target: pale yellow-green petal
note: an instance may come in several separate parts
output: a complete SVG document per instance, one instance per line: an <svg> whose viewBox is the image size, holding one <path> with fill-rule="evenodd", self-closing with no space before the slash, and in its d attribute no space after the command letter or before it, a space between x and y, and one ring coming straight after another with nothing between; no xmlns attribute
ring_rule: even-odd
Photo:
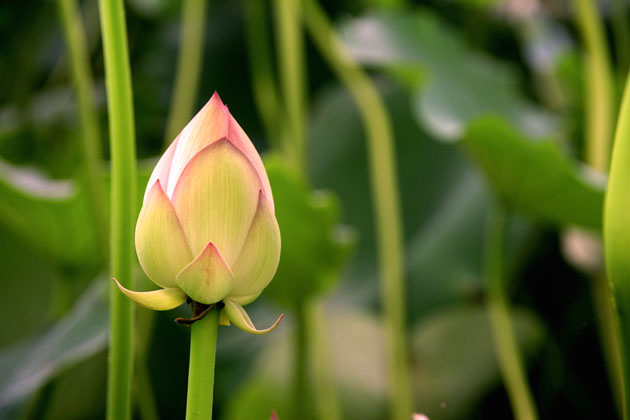
<svg viewBox="0 0 630 420"><path fill-rule="evenodd" d="M181 132L178 136L178 141L175 149L173 153L172 162L169 168L169 181L168 186L164 186L167 195L171 197L176 186L176 182L184 170L188 163L196 154L207 146L220 139L227 136L228 132L228 119L229 113L226 106L222 102L217 93L215 93L205 106L200 110Z"/></svg>
<svg viewBox="0 0 630 420"><path fill-rule="evenodd" d="M234 302L244 306L252 302L258 298L262 292L261 290L260 292L249 295L239 296L235 296L233 295L227 297Z"/></svg>
<svg viewBox="0 0 630 420"><path fill-rule="evenodd" d="M222 139L205 148L194 157L182 173L172 197L173 205L180 219L193 254L198 254L211 241L219 249L228 266L232 267L243 245L256 210L260 183L257 174L246 157L231 143L226 139Z"/></svg>
<svg viewBox="0 0 630 420"><path fill-rule="evenodd" d="M147 195L139 216L135 233L135 241L136 249L141 266L149 278L158 285L167 288L176 287L175 277L193 258L180 222L170 201L164 192L159 181L157 181Z"/></svg>
<svg viewBox="0 0 630 420"><path fill-rule="evenodd" d="M208 243L199 256L183 269L176 277L176 284L181 289L192 299L199 303L210 304L218 302L229 294L233 285L233 276L230 269L226 264L219 251L212 243Z"/></svg>
<svg viewBox="0 0 630 420"><path fill-rule="evenodd" d="M256 213L239 256L232 267L234 273L235 285L231 297L246 297L259 294L271 281L277 269L280 256L281 240L278 225L266 195L261 191L259 195L259 201Z"/></svg>
<svg viewBox="0 0 630 420"><path fill-rule="evenodd" d="M284 314L280 315L273 325L266 329L260 330L256 329L256 328L245 310L242 306L226 298L224 301L225 306L223 310L224 310L231 323L246 332L258 335L266 334L272 331L277 327L284 316Z"/></svg>
<svg viewBox="0 0 630 420"><path fill-rule="evenodd" d="M187 298L186 294L181 290L177 288L168 288L145 292L139 292L131 291L125 288L115 279L113 279L122 293L135 302L149 309L161 311L172 309L186 302Z"/></svg>

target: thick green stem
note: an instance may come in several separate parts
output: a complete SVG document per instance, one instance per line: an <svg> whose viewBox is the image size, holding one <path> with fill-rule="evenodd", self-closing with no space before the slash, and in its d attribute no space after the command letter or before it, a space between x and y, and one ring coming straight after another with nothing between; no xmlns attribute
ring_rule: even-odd
<svg viewBox="0 0 630 420"><path fill-rule="evenodd" d="M112 276L118 279L125 288L134 289L134 265L136 260L134 246L134 231L136 216L136 170L134 118L125 15L122 0L99 0L100 10L108 103L108 109L111 155L111 234L110 238L111 272ZM110 331L107 412L107 418L113 420L124 420L131 418L131 385L133 358L133 303L123 295L110 280Z"/></svg>
<svg viewBox="0 0 630 420"><path fill-rule="evenodd" d="M175 84L172 96L164 143L167 147L185 126L191 118L193 114L199 81L203 49L204 28L207 0L183 0L182 5L182 13L180 27L181 33L180 46L177 63Z"/></svg>
<svg viewBox="0 0 630 420"><path fill-rule="evenodd" d="M219 315L220 311L218 308L212 308L205 317L191 325L191 339L186 416L186 420L211 420L212 416L215 362Z"/></svg>
<svg viewBox="0 0 630 420"><path fill-rule="evenodd" d="M257 108L266 132L267 141L275 148L279 148L281 137L280 103L274 78L269 41L269 32L264 2L260 0L244 0L246 11L246 27L247 43L253 91Z"/></svg>
<svg viewBox="0 0 630 420"><path fill-rule="evenodd" d="M93 80L89 62L85 33L78 5L76 0L57 0L59 14L63 29L73 82L76 90L81 130L81 139L80 143L88 197L92 211L93 223L103 254L107 253L107 216L105 208L104 190L100 179L99 168L102 162L100 130L93 91Z"/></svg>
<svg viewBox="0 0 630 420"><path fill-rule="evenodd" d="M502 377L507 389L508 394L516 420L534 420L538 418L532 395L528 384L510 314L508 297L506 293L504 261L504 242L506 226L506 216L505 211L502 207L498 206L490 216L486 240L485 271L487 285L489 317L492 329L495 347Z"/></svg>
<svg viewBox="0 0 630 420"><path fill-rule="evenodd" d="M283 147L289 162L302 172L305 172L305 137L304 122L306 89L305 78L304 51L301 19L301 0L273 0L274 4L276 35L280 76L286 116L286 128L283 132Z"/></svg>
<svg viewBox="0 0 630 420"><path fill-rule="evenodd" d="M404 286L402 225L400 214L392 129L385 106L374 84L348 53L325 14L315 0L306 0L303 15L310 34L322 55L353 96L361 114L367 135L372 194L375 209L380 267L380 273L385 321L388 362L388 368L390 375L390 396L392 403L391 420L407 420L412 412L412 407L405 323L405 315L406 311Z"/></svg>
<svg viewBox="0 0 630 420"><path fill-rule="evenodd" d="M606 172L608 168L612 136L613 115L614 111L613 82L609 53L607 47L603 25L596 5L595 0L575 0L578 25L583 37L586 49L585 64L585 91L586 119L585 136L586 160L589 165L598 170Z"/></svg>
<svg viewBox="0 0 630 420"><path fill-rule="evenodd" d="M630 348L630 259L627 254L630 249L630 221L627 216L630 212L630 195L627 190L630 185L630 76L628 76L617 124L605 203L603 228L606 266L607 275L613 286L618 311L621 336L621 369L623 373L624 388L623 393L623 419L630 419L630 372L629 368Z"/></svg>

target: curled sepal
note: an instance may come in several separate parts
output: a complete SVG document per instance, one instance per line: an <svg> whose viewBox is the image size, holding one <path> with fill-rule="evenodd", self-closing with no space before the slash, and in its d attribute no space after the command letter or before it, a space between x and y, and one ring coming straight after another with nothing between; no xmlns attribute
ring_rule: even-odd
<svg viewBox="0 0 630 420"><path fill-rule="evenodd" d="M280 315L273 325L266 329L260 330L256 329L256 328L245 310L242 306L226 298L224 301L225 306L223 310L224 310L230 322L242 330L249 333L259 335L266 334L273 331L277 327L284 316L284 314Z"/></svg>
<svg viewBox="0 0 630 420"><path fill-rule="evenodd" d="M162 311L172 309L186 302L187 298L186 294L181 290L177 288L167 288L144 292L139 292L131 291L125 288L115 279L113 279L116 284L123 294L135 302L149 309Z"/></svg>
<svg viewBox="0 0 630 420"><path fill-rule="evenodd" d="M229 267L224 260L220 252L212 242L209 242L197 258L181 270L175 280L176 285L195 301L201 303L208 305L218 302L228 295L232 289L233 285L233 275Z"/></svg>

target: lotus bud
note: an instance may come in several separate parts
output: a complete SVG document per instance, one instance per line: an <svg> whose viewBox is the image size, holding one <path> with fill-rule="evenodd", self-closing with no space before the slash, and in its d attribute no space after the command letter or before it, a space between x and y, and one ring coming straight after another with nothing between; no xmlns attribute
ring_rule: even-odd
<svg viewBox="0 0 630 420"><path fill-rule="evenodd" d="M222 307L221 324L231 323L248 332L265 333L274 329L280 319L268 330L256 330L243 307L257 298L273 278L279 262L281 241L270 184L260 157L248 137L215 92L210 100L180 133L158 162L149 180L135 231L135 244L140 264L149 278L164 289L147 292L137 292L126 290L117 283L120 290L137 303L155 310L168 310L180 305L189 298L198 303L206 305L218 304Z"/></svg>

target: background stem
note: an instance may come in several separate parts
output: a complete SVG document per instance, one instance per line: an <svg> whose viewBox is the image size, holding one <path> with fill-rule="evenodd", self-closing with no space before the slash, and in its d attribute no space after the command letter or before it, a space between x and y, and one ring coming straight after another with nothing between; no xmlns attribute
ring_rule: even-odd
<svg viewBox="0 0 630 420"><path fill-rule="evenodd" d="M613 129L614 97L612 68L601 16L594 0L577 0L577 21L586 45L585 70L586 95L585 99L586 113L584 132L584 138L586 154L586 162L593 168L607 173L610 158L612 133ZM622 372L620 348L621 337L617 322L612 293L605 275L593 275L591 292L597 313L602 314L598 319L598 326L611 385L619 411L622 405ZM626 20L624 15L613 19L618 51L624 50L629 34L619 34ZM623 67L628 54L624 51L619 58ZM625 8L614 0L613 5L616 12Z"/></svg>
<svg viewBox="0 0 630 420"><path fill-rule="evenodd" d="M283 141L284 151L288 158L288 162L295 165L298 170L305 173L305 140L304 123L306 90L305 85L305 73L302 28L300 17L300 0L273 0L274 4L276 37L280 77L285 110L287 127L283 132Z"/></svg>
<svg viewBox="0 0 630 420"><path fill-rule="evenodd" d="M103 257L107 252L107 228L108 222L105 207L104 190L100 177L100 166L102 161L100 129L93 91L93 79L90 67L85 33L79 8L76 0L58 0L57 5L67 50L73 83L76 90L77 100L77 108L79 113L81 130L80 141L85 179L85 184L93 218L93 226L97 234Z"/></svg>
<svg viewBox="0 0 630 420"><path fill-rule="evenodd" d="M343 419L341 405L337 393L337 388L334 376L334 370L331 355L330 342L324 303L321 298L314 298L304 307L307 312L309 341L311 343L310 366L310 370L313 380L313 395L315 411L318 420L339 420Z"/></svg>
<svg viewBox="0 0 630 420"><path fill-rule="evenodd" d="M617 123L608 186L606 193L603 228L606 269L608 277L613 285L619 318L621 338L621 369L623 373L624 388L623 393L623 419L630 419L630 374L629 370L630 328L630 261L627 256L630 248L630 224L627 217L630 212L630 196L627 189L630 184L630 75L626 85Z"/></svg>
<svg viewBox="0 0 630 420"><path fill-rule="evenodd" d="M279 149L281 145L280 104L275 83L268 36L269 32L265 10L265 3L260 0L244 0L245 10L247 43L249 59L249 67L255 102L266 133L267 140L274 148Z"/></svg>
<svg viewBox="0 0 630 420"><path fill-rule="evenodd" d="M489 316L501 374L503 378L516 420L534 420L538 418L532 395L528 384L511 318L508 299L505 291L504 246L506 230L506 214L502 206L498 205L491 214L488 225L485 261L485 274L487 285Z"/></svg>
<svg viewBox="0 0 630 420"><path fill-rule="evenodd" d="M186 420L208 420L212 419L213 394L215 362L219 315L220 311L216 306L204 318L191 324L191 339L186 416Z"/></svg>
<svg viewBox="0 0 630 420"><path fill-rule="evenodd" d="M169 145L190 120L193 115L200 74L203 51L203 45L207 0L186 0L182 3L182 12L180 25L181 37L177 62L175 82L164 141L165 148Z"/></svg>
<svg viewBox="0 0 630 420"><path fill-rule="evenodd" d="M585 97L586 115L585 132L586 160L588 164L599 171L606 172L608 168L612 136L612 129L614 110L613 88L614 86L611 69L610 58L606 43L604 30L600 15L594 0L575 0L575 4L577 15L577 22L586 47L585 66Z"/></svg>
<svg viewBox="0 0 630 420"><path fill-rule="evenodd" d="M339 39L328 19L315 0L304 0L305 9L303 15L310 34L322 55L353 96L361 114L367 135L372 194L376 217L381 282L387 342L388 366L390 377L390 396L392 404L391 420L407 420L411 414L412 408L405 322L406 307L404 297L404 289L402 223L400 219L399 200L393 137L390 120L383 102L376 88L368 77L351 57Z"/></svg>
<svg viewBox="0 0 630 420"><path fill-rule="evenodd" d="M108 106L112 174L111 209L111 234L110 238L111 272L112 276L118 279L124 287L134 289L133 269L135 264L134 231L136 216L136 169L134 117L124 8L122 0L99 0L105 65ZM123 295L111 281L110 283L110 329L108 383L107 418L111 420L124 420L131 418L131 385L133 358L133 303Z"/></svg>
<svg viewBox="0 0 630 420"><path fill-rule="evenodd" d="M296 307L296 314L294 336L294 361L293 406L293 413L292 417L307 420L312 418L312 410L310 396L311 394L309 385L308 366L310 345L307 306L306 302L301 302Z"/></svg>

